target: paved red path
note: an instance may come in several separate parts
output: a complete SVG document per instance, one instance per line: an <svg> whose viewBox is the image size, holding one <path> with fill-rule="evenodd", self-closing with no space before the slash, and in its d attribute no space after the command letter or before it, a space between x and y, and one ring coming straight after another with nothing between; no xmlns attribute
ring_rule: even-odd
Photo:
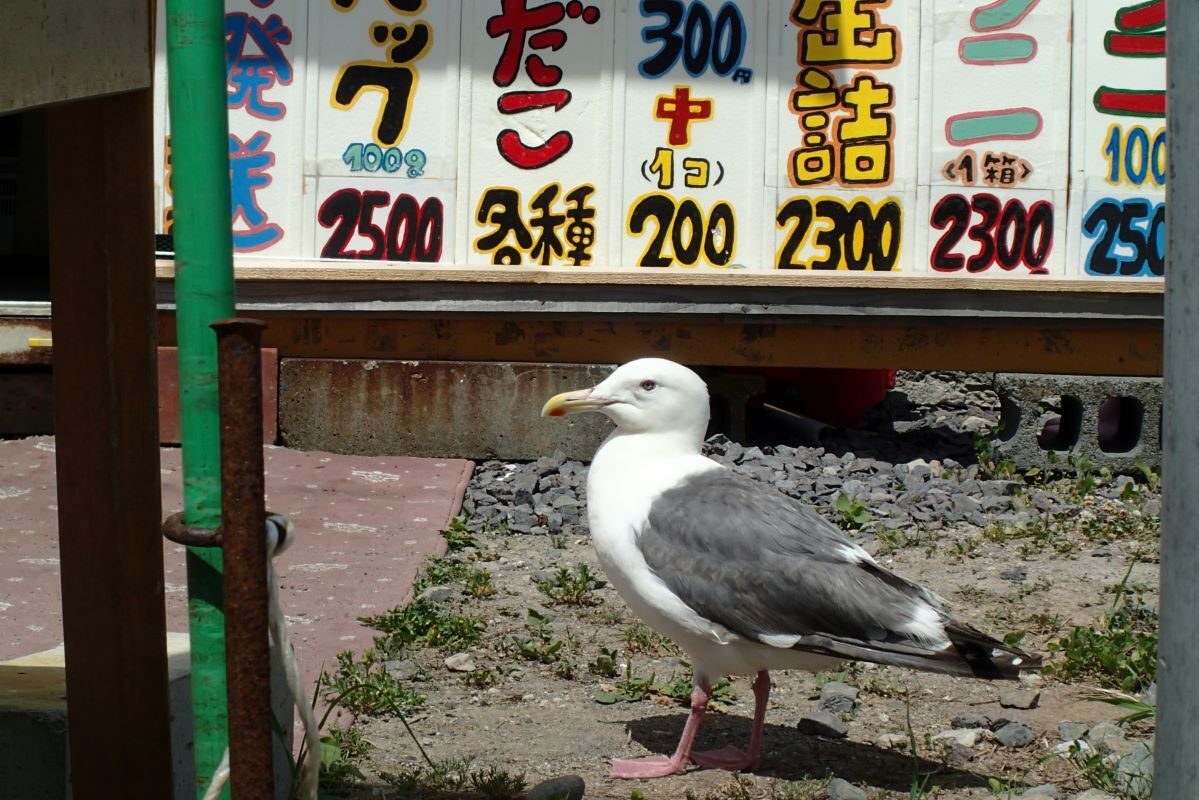
<svg viewBox="0 0 1199 800"><path fill-rule="evenodd" d="M360 651L371 644L372 633L357 622L357 617L382 612L407 600L415 574L427 555L445 551L441 532L458 512L474 464L464 460L345 456L271 447L265 448L267 508L290 516L298 529L296 543L276 561L283 603L306 683L314 681L322 666L331 666L337 650ZM0 661L48 649L61 643L60 577L58 563L54 439L44 437L0 442ZM164 541L167 628L171 631L187 631L186 578L183 548ZM182 508L180 450L162 449L163 516Z"/></svg>

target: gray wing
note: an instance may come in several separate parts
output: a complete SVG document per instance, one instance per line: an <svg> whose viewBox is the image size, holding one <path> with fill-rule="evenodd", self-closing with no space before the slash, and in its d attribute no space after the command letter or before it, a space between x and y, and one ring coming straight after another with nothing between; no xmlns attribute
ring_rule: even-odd
<svg viewBox="0 0 1199 800"><path fill-rule="evenodd" d="M715 470L692 477L661 495L652 505L638 543L650 568L692 609L744 637L766 643L796 638L793 648L840 657L981 677L1016 677L1019 671L1034 667L1033 658L950 618L934 594L855 554L856 546L812 509L782 493L727 470ZM920 640L907 629L921 610L934 610L944 625L949 645Z"/></svg>

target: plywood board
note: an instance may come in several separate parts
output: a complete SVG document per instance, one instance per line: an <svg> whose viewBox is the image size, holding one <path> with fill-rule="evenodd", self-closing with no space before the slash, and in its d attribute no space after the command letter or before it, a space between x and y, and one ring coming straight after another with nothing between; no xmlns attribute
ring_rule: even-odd
<svg viewBox="0 0 1199 800"><path fill-rule="evenodd" d="M81 3L70 0L41 0L37 2L6 2L0 10L0 76L0 114L53 103L150 87L151 80L150 6L145 0L97 0Z"/></svg>

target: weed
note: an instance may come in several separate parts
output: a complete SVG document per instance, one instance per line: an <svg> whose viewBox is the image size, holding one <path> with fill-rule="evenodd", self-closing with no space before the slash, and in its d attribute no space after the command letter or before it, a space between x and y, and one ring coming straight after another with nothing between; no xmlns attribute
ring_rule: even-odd
<svg viewBox="0 0 1199 800"><path fill-rule="evenodd" d="M657 654L661 652L677 653L677 648L669 638L662 635L642 623L636 623L626 628L624 635L626 649L631 653Z"/></svg>
<svg viewBox="0 0 1199 800"><path fill-rule="evenodd" d="M477 541L471 533L462 517L456 517L450 523L449 527L441 532L446 541L448 552L454 552L473 547L477 547Z"/></svg>
<svg viewBox="0 0 1199 800"><path fill-rule="evenodd" d="M973 438L976 458L980 471L983 476L994 479L1010 479L1017 475L1018 471L1014 463L1010 460L997 458L996 443L1003 433L1005 425L1001 422L989 431L975 433Z"/></svg>
<svg viewBox="0 0 1199 800"><path fill-rule="evenodd" d="M1144 587L1128 585L1132 564L1120 583L1104 591L1114 598L1098 627L1074 626L1066 635L1048 645L1049 653L1061 655L1062 661L1049 666L1053 674L1070 681L1089 679L1097 681L1101 687L1130 692L1141 691L1155 679L1157 647L1157 613L1143 603Z"/></svg>
<svg viewBox="0 0 1199 800"><path fill-rule="evenodd" d="M336 655L337 666L332 675L324 671L318 680L318 686L324 690L324 696L355 714L377 716L384 715L418 707L425 701L425 697L390 676L384 666L384 660L376 650L370 648L357 660L351 651L341 651Z"/></svg>
<svg viewBox="0 0 1199 800"><path fill-rule="evenodd" d="M650 692L656 677L651 673L649 677L637 676L631 658L627 664L627 668L624 678L616 683L615 687L611 690L601 690L595 693L594 698L596 702L607 705L622 702L638 702L645 699Z"/></svg>
<svg viewBox="0 0 1199 800"><path fill-rule="evenodd" d="M905 532L899 529L891 530L880 528L876 533L879 545L876 550L876 556L887 555L901 549L917 544L919 541L918 537L911 537Z"/></svg>
<svg viewBox="0 0 1199 800"><path fill-rule="evenodd" d="M771 785L769 800L818 800L827 796L828 779L809 779L801 781L789 782Z"/></svg>
<svg viewBox="0 0 1199 800"><path fill-rule="evenodd" d="M352 727L345 729L334 727L325 736L321 737L321 758L322 772L320 780L320 787L326 790L365 779L358 766L365 758L370 748L360 728Z"/></svg>
<svg viewBox="0 0 1199 800"><path fill-rule="evenodd" d="M445 585L464 580L470 571L469 566L453 557L429 556L426 560L424 569L414 582L414 593L418 594L428 587Z"/></svg>
<svg viewBox="0 0 1199 800"><path fill-rule="evenodd" d="M1134 465L1140 475L1150 490L1156 489L1160 482L1160 474L1138 459Z"/></svg>
<svg viewBox="0 0 1199 800"><path fill-rule="evenodd" d="M606 605L590 609L581 616L583 620L605 626L614 626L625 624L630 618L624 606L614 605Z"/></svg>
<svg viewBox="0 0 1199 800"><path fill-rule="evenodd" d="M1015 800L1022 792L1018 792L1018 787L1006 781L1002 781L993 777L987 777L987 783L988 789L997 800Z"/></svg>
<svg viewBox="0 0 1199 800"><path fill-rule="evenodd" d="M976 585L970 584L963 584L954 589L954 593L971 603L979 603L987 597L989 592Z"/></svg>
<svg viewBox="0 0 1199 800"><path fill-rule="evenodd" d="M957 539L952 542L948 550L948 561L951 563L960 563L963 558L978 558L981 554L981 544L979 540L974 538L966 538L964 539Z"/></svg>
<svg viewBox="0 0 1199 800"><path fill-rule="evenodd" d="M652 693L684 703L689 703L693 689L693 679L688 675L674 676L668 681L651 685L650 689ZM725 678L721 678L716 685L710 688L710 702L727 705L735 701L732 684Z"/></svg>
<svg viewBox="0 0 1199 800"><path fill-rule="evenodd" d="M1122 725L1129 724L1155 718L1156 714L1156 707L1143 701L1132 695L1122 692L1111 690L1101 690L1101 694L1086 695L1081 698L1085 700L1106 703L1127 712L1124 716L1118 718L1117 722Z"/></svg>
<svg viewBox="0 0 1199 800"><path fill-rule="evenodd" d="M472 569L465 575L465 593L474 598L480 599L492 596L497 592L492 575L486 569Z"/></svg>
<svg viewBox="0 0 1199 800"><path fill-rule="evenodd" d="M1152 786L1152 774L1129 774L1120 772L1118 760L1084 746L1082 742L1075 741L1071 744L1068 756L1070 761L1092 787L1124 800L1151 800L1153 795Z"/></svg>
<svg viewBox="0 0 1199 800"><path fill-rule="evenodd" d="M397 773L383 772L379 775L387 784L398 792L397 797L406 800L496 800L517 800L524 795L527 785L524 773L511 774L493 764L478 770L471 770L472 758L456 758L431 763L427 766L405 767Z"/></svg>
<svg viewBox="0 0 1199 800"><path fill-rule="evenodd" d="M593 674L603 677L613 678L620 674L617 665L617 652L613 649L601 647L599 653L595 659L588 664L588 671Z"/></svg>
<svg viewBox="0 0 1199 800"><path fill-rule="evenodd" d="M820 698L820 690L827 684L831 682L837 682L854 685L857 677L863 673L864 669L862 662L850 662L845 669L835 672L823 672L815 674L815 690L809 694L809 699L814 700Z"/></svg>
<svg viewBox="0 0 1199 800"><path fill-rule="evenodd" d="M559 660L565 643L553 638L548 626L550 618L530 608L527 613L526 626L533 634L532 638L510 637L508 647L509 651L523 659L551 665Z"/></svg>
<svg viewBox="0 0 1199 800"><path fill-rule="evenodd" d="M880 675L868 677L868 679L859 681L859 688L862 692L882 698L906 698L909 693L909 689L895 678L890 677L888 673L880 671Z"/></svg>
<svg viewBox="0 0 1199 800"><path fill-rule="evenodd" d="M912 772L909 787L909 800L921 800L936 792L939 787L933 786L930 790L929 785L932 778L932 773L921 775L919 749L915 733L911 721L911 705L910 696L905 693L904 697L905 705L905 728L908 738L912 764Z"/></svg>
<svg viewBox="0 0 1199 800"><path fill-rule="evenodd" d="M848 495L843 493L838 493L835 503L835 507L840 518L842 528L849 530L859 530L874 520L874 516L868 511L864 502L858 499L852 498Z"/></svg>
<svg viewBox="0 0 1199 800"><path fill-rule="evenodd" d="M503 680L503 675L498 671L492 668L487 667L474 670L461 676L462 683L473 688L485 689L499 684Z"/></svg>
<svg viewBox="0 0 1199 800"><path fill-rule="evenodd" d="M1035 612L1026 618L1025 622L1031 632L1041 635L1055 635L1062 629L1064 622L1061 616L1047 612Z"/></svg>
<svg viewBox="0 0 1199 800"><path fill-rule="evenodd" d="M494 765L490 765L484 769L470 774L470 784L487 800L515 800L522 797L527 786L524 773L511 774Z"/></svg>
<svg viewBox="0 0 1199 800"><path fill-rule="evenodd" d="M383 640L376 640L377 645L381 644L389 652L396 652L408 647L441 647L461 650L478 642L486 625L476 618L455 614L430 601L418 599L410 603L373 617L360 618L361 623L385 633Z"/></svg>
<svg viewBox="0 0 1199 800"><path fill-rule="evenodd" d="M566 680L573 680L577 676L576 665L573 661L567 660L560 660L553 666L553 674L557 677Z"/></svg>
<svg viewBox="0 0 1199 800"><path fill-rule="evenodd" d="M560 567L552 580L537 583L538 589L549 598L551 605L592 606L601 604L602 600L592 593L596 583L596 577L586 564L578 564L572 568Z"/></svg>
<svg viewBox="0 0 1199 800"><path fill-rule="evenodd" d="M1075 470L1075 483L1073 489L1076 497L1083 498L1092 493L1099 485L1094 467L1094 463L1083 454L1075 450L1070 452L1067 460L1069 465Z"/></svg>

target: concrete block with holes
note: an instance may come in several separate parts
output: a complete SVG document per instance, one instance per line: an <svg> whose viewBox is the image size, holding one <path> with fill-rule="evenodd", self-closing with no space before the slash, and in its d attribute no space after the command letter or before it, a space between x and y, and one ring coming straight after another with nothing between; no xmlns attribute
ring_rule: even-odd
<svg viewBox="0 0 1199 800"><path fill-rule="evenodd" d="M1001 400L1001 426L997 443L997 454L1022 469L1050 465L1048 452L1054 452L1062 464L1072 451L1086 457L1098 467L1106 467L1117 472L1132 472L1138 462L1157 469L1161 461L1162 381L1154 378L1099 377L1025 374L997 374L995 378L995 389Z"/></svg>

